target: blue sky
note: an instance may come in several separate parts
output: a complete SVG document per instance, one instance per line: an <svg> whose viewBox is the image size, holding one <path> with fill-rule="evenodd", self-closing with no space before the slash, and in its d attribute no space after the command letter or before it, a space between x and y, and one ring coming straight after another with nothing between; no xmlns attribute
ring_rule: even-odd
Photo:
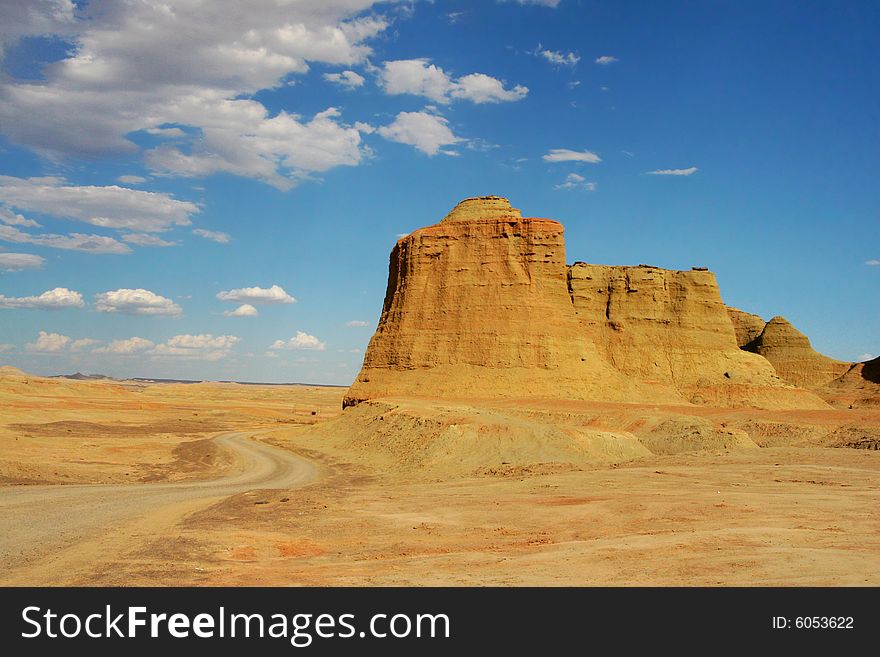
<svg viewBox="0 0 880 657"><path fill-rule="evenodd" d="M527 215L555 218L565 223L568 261L679 267L709 266L717 275L725 302L766 317L783 314L830 356L852 361L880 351L880 186L875 182L880 165L880 5L867 2L490 2L372 2L368 0L230 1L126 2L39 0L0 6L0 361L43 375L78 370L116 375L350 384L382 309L389 253L397 235L437 221L462 197L503 194Z"/></svg>

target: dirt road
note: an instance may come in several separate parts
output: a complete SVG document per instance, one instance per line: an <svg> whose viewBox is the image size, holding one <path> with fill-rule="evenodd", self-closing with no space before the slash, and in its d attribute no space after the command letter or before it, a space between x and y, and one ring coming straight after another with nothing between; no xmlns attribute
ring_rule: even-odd
<svg viewBox="0 0 880 657"><path fill-rule="evenodd" d="M235 455L235 466L221 477L208 480L173 483L105 485L33 486L0 489L0 584L61 584L77 580L77 573L84 568L95 568L123 552L137 547L147 540L154 540L186 514L234 494L256 489L286 489L304 486L316 478L317 466L290 452L251 440L247 432L232 432L218 436L215 442Z"/></svg>

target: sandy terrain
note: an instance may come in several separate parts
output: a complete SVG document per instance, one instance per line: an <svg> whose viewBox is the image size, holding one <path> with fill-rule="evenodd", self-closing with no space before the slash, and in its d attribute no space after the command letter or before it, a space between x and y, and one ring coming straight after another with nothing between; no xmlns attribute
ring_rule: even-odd
<svg viewBox="0 0 880 657"><path fill-rule="evenodd" d="M93 383L29 378L26 385L7 376L0 387L4 484L0 485L0 553L3 584L221 585L350 585L435 584L880 585L880 453L876 449L880 415L877 410L765 411L582 403L443 407L431 400L400 400L378 415L339 414L345 389L207 384L190 385ZM616 454L622 439L630 435L642 449L659 430L667 433L678 454ZM496 464L478 466L469 425L495 427L480 437L493 442ZM364 443L359 433L367 421L389 425L385 450ZM585 449L580 460L559 447L559 430ZM718 447L689 452L696 440L721 440ZM419 437L440 429L429 451ZM509 435L536 436L527 449Z"/></svg>

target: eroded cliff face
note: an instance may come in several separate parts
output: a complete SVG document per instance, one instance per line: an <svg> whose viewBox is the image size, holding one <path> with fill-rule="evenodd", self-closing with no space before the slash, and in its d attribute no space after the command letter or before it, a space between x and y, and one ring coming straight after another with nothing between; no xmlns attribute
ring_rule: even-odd
<svg viewBox="0 0 880 657"><path fill-rule="evenodd" d="M368 347L362 370L347 395L346 406L368 399L403 397L466 399L530 398L817 408L826 406L813 394L784 385L765 358L739 350L733 325L720 296L714 275L707 271L676 272L652 267L610 267L580 263L567 268L562 224L548 219L525 218L504 199L493 196L462 200L439 224L418 230L399 240L391 253L388 286L380 323Z"/></svg>
<svg viewBox="0 0 880 657"><path fill-rule="evenodd" d="M798 403L798 398L806 398L801 392L786 390L769 361L739 349L735 330L721 297L714 274L705 270L677 271L648 266L611 266L576 263L568 269L568 283L575 310L584 331L597 346L601 355L616 369L630 377L670 385L690 402L732 405L750 404L767 405Z"/></svg>
<svg viewBox="0 0 880 657"><path fill-rule="evenodd" d="M349 392L347 403L375 397L407 396L625 399L642 387L613 370L599 355L595 345L581 332L568 295L562 224L548 219L524 218L502 197L482 197L463 201L438 224L416 231L398 241L391 254L388 287L380 322L367 350L363 368ZM658 394L644 389L646 397L657 400Z"/></svg>
<svg viewBox="0 0 880 657"><path fill-rule="evenodd" d="M736 308L728 306L727 311L734 329L738 346L743 347L751 342L760 335L763 330L766 323L760 316L740 310Z"/></svg>
<svg viewBox="0 0 880 657"><path fill-rule="evenodd" d="M780 377L792 385L811 388L825 385L843 375L852 367L852 363L840 361L827 357L815 351L806 335L800 332L783 317L778 316L771 319L756 338L742 348L765 357L773 366Z"/></svg>

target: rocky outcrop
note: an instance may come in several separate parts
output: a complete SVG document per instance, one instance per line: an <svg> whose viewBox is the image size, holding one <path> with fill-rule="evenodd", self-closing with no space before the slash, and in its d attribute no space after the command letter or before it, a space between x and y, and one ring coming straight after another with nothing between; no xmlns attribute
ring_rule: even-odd
<svg viewBox="0 0 880 657"><path fill-rule="evenodd" d="M751 342L760 335L763 330L766 323L764 319L757 315L743 311L733 307L727 306L727 313L733 325L738 346L743 347Z"/></svg>
<svg viewBox="0 0 880 657"><path fill-rule="evenodd" d="M377 397L425 396L485 398L514 397L626 399L643 387L611 368L580 329L568 295L562 224L548 219L525 218L502 197L482 197L463 201L438 224L418 230L398 241L391 254L388 285L380 322L367 350L363 367L349 392L346 404ZM659 394L641 390L649 398L657 399Z"/></svg>
<svg viewBox="0 0 880 657"><path fill-rule="evenodd" d="M880 408L880 357L867 361L853 364L844 374L817 390L821 396L830 402L833 406L848 408Z"/></svg>
<svg viewBox="0 0 880 657"><path fill-rule="evenodd" d="M778 316L771 319L756 338L742 348L765 357L773 366L780 377L792 385L810 388L826 385L844 374L852 367L852 363L834 360L815 351L806 335L797 330L784 317Z"/></svg>
<svg viewBox="0 0 880 657"><path fill-rule="evenodd" d="M343 403L348 406L370 399L401 397L444 399L560 399L805 408L827 407L816 395L784 385L765 358L739 350L736 335L712 273L703 269L681 272L649 267L614 267L579 263L567 268L562 224L548 219L523 217L505 198L492 196L463 200L440 222L399 239L391 253L387 291L378 327L368 347L362 369Z"/></svg>
<svg viewBox="0 0 880 657"><path fill-rule="evenodd" d="M765 397L760 389L775 388L783 404L803 395L784 391L772 366L764 359L740 350L732 323L721 297L714 274L701 268L688 271L675 271L644 265L638 267L595 265L578 262L568 268L568 283L575 310L584 331L597 346L601 355L616 369L630 377L670 385L690 401L739 405L758 394Z"/></svg>

